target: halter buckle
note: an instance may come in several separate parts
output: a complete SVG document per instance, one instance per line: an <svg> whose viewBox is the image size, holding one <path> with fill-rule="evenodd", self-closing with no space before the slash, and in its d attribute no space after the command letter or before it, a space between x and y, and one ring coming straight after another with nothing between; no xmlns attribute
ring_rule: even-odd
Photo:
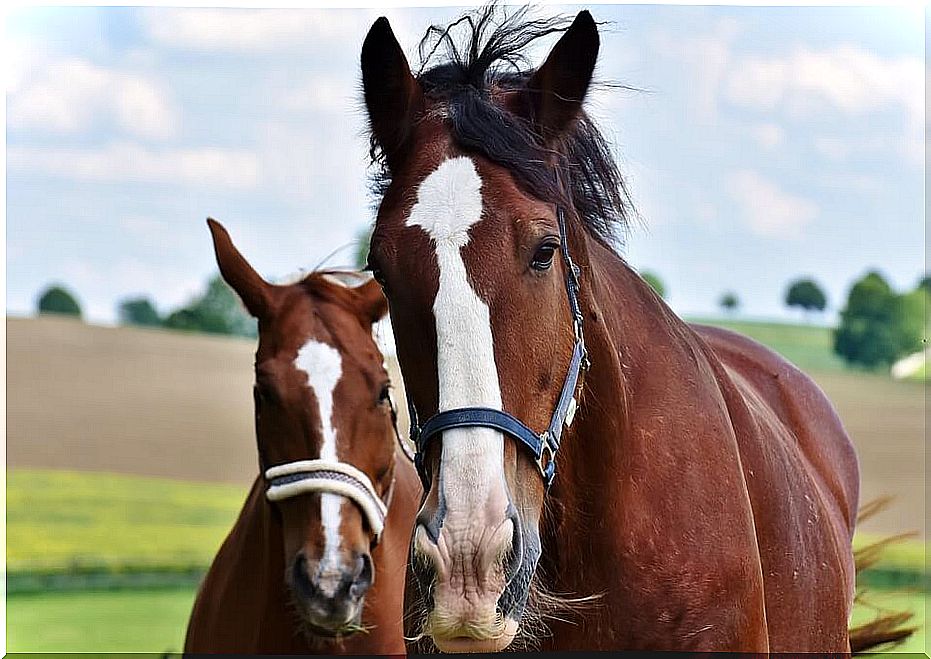
<svg viewBox="0 0 931 659"><path fill-rule="evenodd" d="M551 440L550 433L548 430L540 433L541 448L539 457L535 460L541 474L546 481L550 476L548 475L552 472L555 453L551 445Z"/></svg>

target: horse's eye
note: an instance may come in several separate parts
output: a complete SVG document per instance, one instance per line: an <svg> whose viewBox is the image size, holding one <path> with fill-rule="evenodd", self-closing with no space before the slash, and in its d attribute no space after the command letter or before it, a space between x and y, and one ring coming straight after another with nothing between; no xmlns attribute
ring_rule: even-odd
<svg viewBox="0 0 931 659"><path fill-rule="evenodd" d="M547 242L538 247L530 266L535 270L540 271L547 271L552 265L555 253L559 246L557 242Z"/></svg>
<svg viewBox="0 0 931 659"><path fill-rule="evenodd" d="M390 394L390 384L386 383L382 387L379 394L378 404L383 405L390 405L391 401Z"/></svg>

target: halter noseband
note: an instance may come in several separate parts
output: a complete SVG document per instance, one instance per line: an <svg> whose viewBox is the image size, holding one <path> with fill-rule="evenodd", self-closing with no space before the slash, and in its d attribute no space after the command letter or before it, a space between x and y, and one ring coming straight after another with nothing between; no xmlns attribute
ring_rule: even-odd
<svg viewBox="0 0 931 659"><path fill-rule="evenodd" d="M271 467L265 473L265 477L269 484L265 497L270 501L279 501L307 493L333 493L349 499L358 505L362 511L377 541L382 533L387 512L387 505L378 495L370 480L364 473L353 466L344 462L317 459L313 460L302 460Z"/></svg>
<svg viewBox="0 0 931 659"><path fill-rule="evenodd" d="M409 392L407 398L409 411L411 440L416 445L415 465L426 492L430 485L423 458L429 440L449 429L469 427L481 427L490 428L511 436L532 455L548 490L554 478L556 468L555 459L560 443L563 427L571 425L576 409L576 397L581 370L587 370L589 365L583 332L583 317L578 299L579 285L579 270L569 255L564 214L562 208L557 206L557 216L561 243L560 250L568 271L566 285L570 308L573 318L575 343L568 371L556 406L547 429L538 434L514 416L502 410L484 407L462 407L439 412L428 419L422 426L418 425L416 409Z"/></svg>
<svg viewBox="0 0 931 659"><path fill-rule="evenodd" d="M374 535L374 544L379 543L394 490L395 480L391 482L384 501L379 496L367 475L349 463L319 459L295 461L266 469L265 478L269 485L265 495L268 500L274 502L309 493L331 493L345 497L358 505ZM396 439L406 457L413 461L408 448L401 439L397 426L396 410L392 402L391 407L392 425Z"/></svg>

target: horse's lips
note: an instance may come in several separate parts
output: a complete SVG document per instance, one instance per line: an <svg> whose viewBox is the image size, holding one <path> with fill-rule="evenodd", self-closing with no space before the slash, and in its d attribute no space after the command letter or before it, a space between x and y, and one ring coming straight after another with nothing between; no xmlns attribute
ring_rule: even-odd
<svg viewBox="0 0 931 659"><path fill-rule="evenodd" d="M503 632L499 637L488 639L480 639L464 636L449 638L433 638L434 643L441 652L448 653L475 653L498 652L502 651L508 647L517 635L518 623L512 619L507 618Z"/></svg>

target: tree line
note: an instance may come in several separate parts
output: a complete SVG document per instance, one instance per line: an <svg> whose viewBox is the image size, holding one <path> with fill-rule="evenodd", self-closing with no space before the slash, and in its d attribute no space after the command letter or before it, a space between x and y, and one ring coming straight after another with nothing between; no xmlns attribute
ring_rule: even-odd
<svg viewBox="0 0 931 659"><path fill-rule="evenodd" d="M923 349L928 334L931 293L931 275L923 277L914 289L896 292L879 272L871 271L854 283L839 314L839 323L833 332L833 350L849 364L869 368L889 366L902 357ZM147 296L125 298L118 303L118 315L120 324L252 337L257 337L257 322L244 310L237 297L218 274L207 282L205 290L184 305L163 316ZM783 300L788 307L799 309L807 318L826 309L828 302L825 292L813 279L805 278L788 283ZM44 291L37 300L39 313L56 313L81 317L81 308L74 295L61 285L54 285ZM741 302L734 291L727 291L719 298L719 304L726 313L733 314ZM657 274L645 271L640 275L663 298L667 293L666 285Z"/></svg>
<svg viewBox="0 0 931 659"><path fill-rule="evenodd" d="M931 321L931 275L923 276L913 289L900 292L894 290L879 271L872 270L855 282L849 291L845 306L840 310L838 326L833 330L833 350L850 365L868 368L888 367L899 359L926 348ZM828 300L824 290L811 278L802 278L789 283L784 296L786 307L800 309L807 319L814 312L823 312L827 307ZM739 299L733 291L727 291L719 299L719 305L728 314L734 313L739 306ZM666 294L666 288L661 278L654 273L646 271L641 273L642 278L663 298Z"/></svg>
<svg viewBox="0 0 931 659"><path fill-rule="evenodd" d="M176 330L251 337L257 337L257 322L245 311L236 295L218 274L208 281L204 291L185 304L164 315L160 314L150 298L143 296L136 296L123 299L117 305L117 313L120 324L144 327L159 327ZM81 309L74 295L61 285L54 285L41 294L37 303L38 313L55 313L81 317Z"/></svg>

